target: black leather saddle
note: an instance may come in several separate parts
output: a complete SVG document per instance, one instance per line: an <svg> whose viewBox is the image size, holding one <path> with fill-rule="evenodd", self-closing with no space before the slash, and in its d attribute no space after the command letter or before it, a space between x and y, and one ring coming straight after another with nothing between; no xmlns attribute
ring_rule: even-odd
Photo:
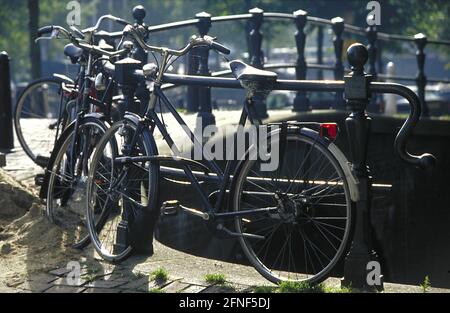
<svg viewBox="0 0 450 313"><path fill-rule="evenodd" d="M276 73L269 71L258 69L247 64L239 60L232 60L229 64L231 70L236 79L238 79L243 87L252 93L259 93L268 94L273 88L276 81L278 77Z"/></svg>
<svg viewBox="0 0 450 313"><path fill-rule="evenodd" d="M78 60L83 54L84 50L81 48L77 47L73 44L67 44L64 48L64 54L67 56L71 59L72 63L76 63Z"/></svg>

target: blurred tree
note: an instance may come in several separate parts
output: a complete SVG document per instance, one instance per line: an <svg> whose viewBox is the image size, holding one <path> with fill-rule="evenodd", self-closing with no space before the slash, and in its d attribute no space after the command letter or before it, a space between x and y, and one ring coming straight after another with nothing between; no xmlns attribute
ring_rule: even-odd
<svg viewBox="0 0 450 313"><path fill-rule="evenodd" d="M277 0L190 0L78 0L81 5L82 28L92 25L101 13L111 13L131 20L131 8L138 4L143 4L147 10L147 23L153 25L191 18L200 11L206 11L213 15L220 15L246 13L251 8L257 6L267 11L290 13L299 9L307 10L310 15L328 19L337 16L342 16L347 23L364 27L367 13L366 5L369 0L285 0L281 1ZM30 73L34 76L39 74L30 65L39 63L29 59L37 59L39 45L42 50L42 58L54 60L61 57L64 41L42 42L38 45L32 42L33 35L28 28L39 21L39 26L51 24L66 25L67 1L53 0L0 0L0 50L6 50L13 59L12 67L14 78L20 80L29 79ZM431 39L450 39L450 24L448 20L450 13L450 1L446 0L425 1L421 0L378 0L381 4L381 25L378 30L389 33L412 35L421 31ZM264 45L279 46L294 46L293 34L295 30L291 22L272 22L263 24ZM218 33L228 44L246 50L245 39L246 24L233 22L212 27L211 33ZM150 39L155 44L163 44L178 46L184 44L189 35L196 32L195 28L153 34ZM28 4L38 6L39 12L33 9L29 11ZM394 46L390 44L389 49ZM443 50L448 54L448 50Z"/></svg>
<svg viewBox="0 0 450 313"><path fill-rule="evenodd" d="M34 41L37 37L37 31L39 27L39 17L40 13L39 8L39 1L32 0L28 0L28 7L29 21L28 25L29 41L30 59L31 63L31 78L34 79L41 77L41 55L40 46L36 45Z"/></svg>

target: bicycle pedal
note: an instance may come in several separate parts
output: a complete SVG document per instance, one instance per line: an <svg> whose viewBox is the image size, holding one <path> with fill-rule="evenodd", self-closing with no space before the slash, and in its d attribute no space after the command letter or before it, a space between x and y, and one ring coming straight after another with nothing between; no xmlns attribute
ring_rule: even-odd
<svg viewBox="0 0 450 313"><path fill-rule="evenodd" d="M35 184L36 186L41 187L43 185L44 181L44 179L45 175L43 174L37 174L34 179Z"/></svg>
<svg viewBox="0 0 450 313"><path fill-rule="evenodd" d="M163 215L177 215L180 210L180 205L178 200L169 200L164 202L161 208L161 211Z"/></svg>

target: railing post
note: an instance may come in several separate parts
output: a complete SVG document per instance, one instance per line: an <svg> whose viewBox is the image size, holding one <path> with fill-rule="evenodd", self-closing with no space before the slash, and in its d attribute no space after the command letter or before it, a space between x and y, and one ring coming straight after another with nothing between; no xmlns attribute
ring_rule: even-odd
<svg viewBox="0 0 450 313"><path fill-rule="evenodd" d="M414 40L416 44L417 48L416 56L417 58L418 72L417 71L416 81L418 93L418 96L420 100L422 109L422 116L429 116L429 112L425 97L425 90L427 82L427 78L424 70L426 54L425 54L424 50L427 43L427 36L421 33L419 33L414 36Z"/></svg>
<svg viewBox="0 0 450 313"><path fill-rule="evenodd" d="M259 68L263 68L263 53L261 48L262 46L263 35L260 29L263 21L263 17L264 11L259 8L254 8L248 11L252 15L251 20L251 29L249 35L249 43L250 45L249 50L250 62L252 66Z"/></svg>
<svg viewBox="0 0 450 313"><path fill-rule="evenodd" d="M212 113L211 102L211 87L198 87L198 104L199 110L198 117L200 117L202 122L202 131L206 126L215 124L215 118ZM205 46L199 46L196 50L199 62L198 67L197 74L203 76L211 76L208 65L209 53L209 47ZM201 12L195 15L198 20L197 28L200 36L206 36L211 27L211 15L206 12Z"/></svg>
<svg viewBox="0 0 450 313"><path fill-rule="evenodd" d="M137 87L135 93L136 97L139 99L140 103L139 114L144 113L147 105L150 99L150 93L146 86L145 82L140 82ZM135 21L135 25L138 26L146 27L144 20L146 16L146 11L142 4L134 7L132 11L132 15ZM132 54L133 58L139 61L143 64L146 64L148 61L148 53L134 40L133 52ZM148 32L143 39L147 42L148 36Z"/></svg>
<svg viewBox="0 0 450 313"><path fill-rule="evenodd" d="M317 25L317 64L323 64L323 42L324 38L323 31L323 27L319 25L318 27ZM323 80L323 73L322 69L318 69L317 74L317 79L319 80Z"/></svg>
<svg viewBox="0 0 450 313"><path fill-rule="evenodd" d="M343 40L342 36L344 29L344 19L340 17L336 17L331 20L332 24L332 29L334 33L333 43L334 47L335 56L336 60L335 61L334 78L337 80L342 80L344 75L344 68L342 60ZM343 94L340 92L336 92L335 98L335 102L334 108L343 108L344 106Z"/></svg>
<svg viewBox="0 0 450 313"><path fill-rule="evenodd" d="M263 21L263 16L264 12L261 8L255 8L248 10L251 15L251 29L249 35L249 51L250 61L251 65L257 68L263 68L264 59L264 55L262 49L261 50L262 45L263 35L260 29ZM258 118L264 118L268 117L266 105L265 100L261 96L257 95L258 96L253 97L253 102L255 106L255 113Z"/></svg>
<svg viewBox="0 0 450 313"><path fill-rule="evenodd" d="M345 85L345 96L347 105L351 112L345 121L348 137L353 174L358 182L358 197L354 203L355 221L355 226L352 244L349 252L345 260L343 286L370 291L377 289L382 288L382 276L374 278L375 284L371 285L367 280L368 268L373 269L369 263L372 261L378 262L377 254L372 250L370 214L371 194L371 179L367 165L367 157L368 141L371 125L371 120L366 113L366 108L369 102L370 95L369 88L372 77L364 73L364 65L368 58L368 52L365 46L361 44L352 44L347 51L348 60L351 67L352 72L344 77ZM379 267L379 263L374 263L374 265Z"/></svg>
<svg viewBox="0 0 450 313"><path fill-rule="evenodd" d="M306 79L307 65L304 52L305 52L306 35L304 31L305 26L307 21L307 12L302 10L298 10L293 13L297 29L295 36L296 43L298 56L297 60L296 73L296 80L302 80ZM297 112L309 110L309 100L307 96L305 91L298 91L294 100L293 111Z"/></svg>
<svg viewBox="0 0 450 313"><path fill-rule="evenodd" d="M146 12L145 8L141 5L139 5L134 7L132 11L132 15L135 21L136 26L140 25L140 26L144 27L146 26L144 22L144 20L146 16ZM136 43L133 48L133 58L134 58L140 61L144 64L146 64L148 55L146 51L138 44ZM146 42L148 38L148 34L145 34L147 35L143 38ZM134 39L133 42L135 43Z"/></svg>
<svg viewBox="0 0 450 313"><path fill-rule="evenodd" d="M377 29L375 25L371 25L366 28L366 34L368 41L368 46L367 46L369 58L369 74L372 75L372 79L375 81L377 80L377 72L376 68L377 58L377 54L378 50L376 45L378 37ZM377 105L377 97L375 96L371 98L369 106L370 107L369 111L376 112L380 112L380 108Z"/></svg>
<svg viewBox="0 0 450 313"><path fill-rule="evenodd" d="M12 118L12 108L11 93L10 70L10 59L6 51L0 52L0 150L10 150L14 148L14 140Z"/></svg>
<svg viewBox="0 0 450 313"><path fill-rule="evenodd" d="M198 94L198 87L194 86L187 86L187 98L186 109L188 113L198 112L199 105ZM187 63L187 75L194 75L198 72L199 64L197 49L197 47L193 47L189 52L187 58L188 58Z"/></svg>

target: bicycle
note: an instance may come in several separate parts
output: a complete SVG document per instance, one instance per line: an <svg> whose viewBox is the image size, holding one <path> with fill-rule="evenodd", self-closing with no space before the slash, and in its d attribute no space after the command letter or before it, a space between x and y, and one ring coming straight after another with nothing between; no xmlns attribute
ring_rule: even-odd
<svg viewBox="0 0 450 313"><path fill-rule="evenodd" d="M38 31L40 36L49 33L54 37L58 36L70 40L70 54L74 57L84 57L81 63L79 84L70 90L75 96L73 102L72 109L74 117L72 122L66 126L56 142L47 164L40 193L41 198L46 199L46 212L49 219L56 224L62 224L71 230L76 242L75 247L82 248L89 243L89 238L84 229L84 186L87 173L89 158L97 141L106 130L111 122L111 115L112 97L115 86L114 82L103 70L102 61L130 55L132 47L129 43L123 42L123 48L116 51L106 50L104 45L93 45L94 37L99 26L103 20L108 19L122 23L126 22L110 15L101 17L95 26L82 31L71 26L71 32L60 26L45 26Z"/></svg>
<svg viewBox="0 0 450 313"><path fill-rule="evenodd" d="M51 77L40 78L27 85L21 93L17 101L14 112L14 125L18 140L24 151L31 160L42 168L46 167L52 150L59 136L66 127L74 120L76 113L74 109L79 87L82 85L88 56L84 50L71 43L64 47L64 55L69 58L72 64L79 64L78 71L75 80L61 74L55 74ZM107 45L106 40L110 39L111 34L104 31L96 32L102 21L111 17L109 16L102 16L94 28L82 30L72 27L73 34L80 38L92 36L86 40L93 42L98 42L101 47L106 50L111 50L115 47ZM56 33L49 37L42 37L44 29L40 29L36 41L58 38ZM42 134L40 142L31 139L36 132ZM46 32L52 29L47 27Z"/></svg>
<svg viewBox="0 0 450 313"><path fill-rule="evenodd" d="M170 81L170 74L164 74L171 59L185 55L193 47L203 45L224 54L230 54L229 49L218 43L211 36L193 37L185 47L179 50L147 45L136 30L130 25L124 28L124 34L131 35L144 50L159 53L161 57L160 67L148 63L141 71L120 69L130 80L121 82L125 85L144 79L153 83L151 98L147 110L143 116L126 112L124 119L113 124L99 141L91 160L87 184L87 228L97 253L110 262L120 262L130 255L137 240L136 234L153 236L153 222L160 214L158 204L158 184L163 168L160 164L168 162L179 164L201 201L203 209L186 207L175 200L165 202L161 209L164 215L176 214L181 211L202 218L211 230L223 237L238 238L247 257L256 270L269 280L276 283L286 280L305 281L315 284L326 278L346 250L352 230L352 217L351 192L355 188L345 155L332 143L338 132L336 124L300 123L268 124L267 142L271 142L270 148L279 146L280 156L279 166L271 171L262 171L263 158L227 161L224 172L211 157L202 152L207 164L179 156L179 151L155 110L157 103L163 104L183 128L194 145L201 142L188 127L163 92L162 83ZM254 118L254 95L266 97L277 82L277 75L271 72L259 70L239 61L231 61L230 66L235 77L248 92L238 124L243 127L247 121L252 125L259 125L260 121ZM153 135L155 128L159 130L174 155L170 156L159 155ZM206 194L200 183L199 179L207 179L215 182L216 192ZM135 221L143 219L147 228L146 232L135 228ZM253 144L246 151L245 155L250 156L259 148ZM118 70L117 66L106 65L113 76ZM316 249L317 245L312 239L320 240L325 250ZM298 232L299 237L293 238L292 231ZM297 244L304 249L291 249ZM298 158L287 157L296 152ZM128 94L127 99L133 99L133 94ZM98 201L102 204L99 213ZM230 205L234 211L226 210Z"/></svg>

